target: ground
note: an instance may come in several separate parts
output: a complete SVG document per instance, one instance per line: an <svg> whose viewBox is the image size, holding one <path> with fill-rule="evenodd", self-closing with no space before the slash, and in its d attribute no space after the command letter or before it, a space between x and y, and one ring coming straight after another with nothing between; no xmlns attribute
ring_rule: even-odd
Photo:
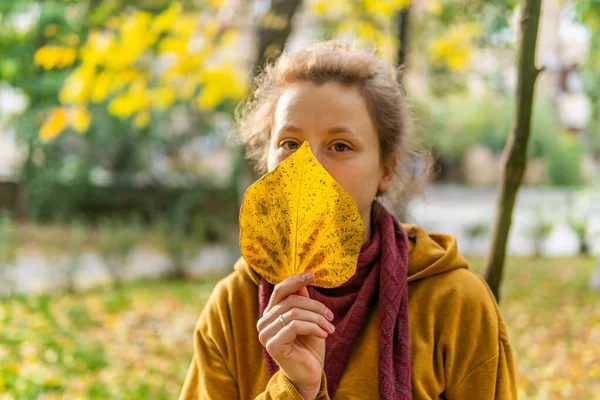
<svg viewBox="0 0 600 400"><path fill-rule="evenodd" d="M177 397L192 357L192 332L198 316L214 285L214 281L183 282L179 281L142 280L128 283L119 291L105 288L74 295L65 294L48 296L30 295L1 300L0 308L0 393L8 393L2 399L34 399L44 393L44 399L83 398L140 399L172 399ZM593 399L600 390L600 301L600 295L589 292L587 281L595 263L593 258L568 257L560 258L537 258L509 257L502 292L501 310L515 351L519 399ZM473 269L478 270L482 259L472 259Z"/></svg>

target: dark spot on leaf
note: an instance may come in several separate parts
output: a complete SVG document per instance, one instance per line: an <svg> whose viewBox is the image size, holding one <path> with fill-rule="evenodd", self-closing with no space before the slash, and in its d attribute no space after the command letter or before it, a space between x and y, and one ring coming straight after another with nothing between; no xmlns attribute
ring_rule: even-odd
<svg viewBox="0 0 600 400"><path fill-rule="evenodd" d="M323 252L319 252L312 257L311 258L308 265L307 266L307 270L315 270L320 266L322 265L325 260L325 255Z"/></svg>

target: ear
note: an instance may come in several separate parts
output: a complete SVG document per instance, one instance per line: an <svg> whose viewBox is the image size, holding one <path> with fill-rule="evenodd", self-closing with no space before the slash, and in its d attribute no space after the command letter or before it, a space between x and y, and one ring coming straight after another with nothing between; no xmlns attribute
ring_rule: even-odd
<svg viewBox="0 0 600 400"><path fill-rule="evenodd" d="M394 173L396 169L397 163L397 155L395 154L391 156L390 161L382 166L383 170L383 174L380 180L378 187L379 192L383 193L387 191L391 186L393 181Z"/></svg>

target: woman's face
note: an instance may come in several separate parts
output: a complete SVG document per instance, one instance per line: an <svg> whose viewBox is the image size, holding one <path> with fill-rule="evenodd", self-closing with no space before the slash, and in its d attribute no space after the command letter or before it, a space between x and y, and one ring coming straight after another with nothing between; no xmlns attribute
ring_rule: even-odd
<svg viewBox="0 0 600 400"><path fill-rule="evenodd" d="M307 140L313 153L320 163L329 173L350 195L357 204L365 225L365 241L370 238L370 213L372 203L378 191L386 191L391 185L393 171L382 164L380 157L379 140L377 132L369 115L366 103L356 87L330 82L318 86L310 82L300 82L289 85L285 88L277 104L268 152L268 171L273 170L279 162L285 159L301 146Z"/></svg>

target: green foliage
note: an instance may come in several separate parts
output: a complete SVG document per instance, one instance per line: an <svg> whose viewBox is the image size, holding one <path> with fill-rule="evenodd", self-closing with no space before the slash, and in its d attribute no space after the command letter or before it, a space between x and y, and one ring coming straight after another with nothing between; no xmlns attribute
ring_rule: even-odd
<svg viewBox="0 0 600 400"><path fill-rule="evenodd" d="M183 219L182 214L178 213L173 217L168 219L163 219L159 226L161 242L163 249L170 259L172 271L171 277L176 278L184 278L186 275L186 268L189 261L203 244L206 238L206 218L201 214L194 214L190 218Z"/></svg>
<svg viewBox="0 0 600 400"><path fill-rule="evenodd" d="M594 199L594 195L592 187L586 187L572 194L571 200L567 217L567 223L572 230L577 236L579 243L579 255L586 256L590 254L590 246L592 238L596 235L590 229L590 219L592 212L592 207Z"/></svg>
<svg viewBox="0 0 600 400"><path fill-rule="evenodd" d="M131 218L129 221L125 221L116 219L104 220L100 222L98 232L98 246L101 257L113 281L117 286L121 285L125 277L128 258L141 238L141 224L138 218Z"/></svg>
<svg viewBox="0 0 600 400"><path fill-rule="evenodd" d="M438 98L419 99L414 102L417 113L421 118L423 133L423 141L429 145L446 159L452 162L457 162L469 148L477 144L481 144L496 153L502 152L510 130L513 113L513 101L502 95L489 95L478 97L460 92ZM534 107L531 136L528 151L530 157L546 157L549 153L559 130L551 102L544 99L538 99Z"/></svg>
<svg viewBox="0 0 600 400"><path fill-rule="evenodd" d="M592 118L588 127L587 131L589 142L590 151L600 154L600 0L574 1L578 21L584 23L590 34L590 40L589 53L587 62L582 69L582 74L585 84L586 93L591 102L592 108Z"/></svg>
<svg viewBox="0 0 600 400"><path fill-rule="evenodd" d="M8 214L0 213L0 297L4 294L9 294L13 291L14 281L13 273L16 266L17 258L17 253L19 242L17 227Z"/></svg>
<svg viewBox="0 0 600 400"><path fill-rule="evenodd" d="M185 132L175 131L171 110L153 112L151 127L135 130L125 121L110 115L106 110L109 100L90 106L92 124L86 135L82 136L71 130L53 142L43 144L38 138L39 129L49 109L58 105L58 93L67 75L71 73L74 67L47 71L34 64L34 53L42 46L76 47L86 40L89 31L104 26L111 17L121 14L131 8L157 14L174 2L167 0L122 1L108 0L77 1L63 0L58 2L25 0L16 2L0 1L0 80L24 92L30 105L25 112L8 122L15 126L17 143L26 147L26 158L18 173L18 179L27 186L29 215L33 221L68 221L72 215L81 214L81 210L94 206L95 190L99 184L94 178L103 174L109 176L111 185L130 188L143 177L146 181L155 180L152 162L156 153L177 159L178 153L191 141L213 128L211 116L207 113L187 113L184 118L189 126ZM24 32L16 31L11 22L17 14L31 12L34 23ZM186 10L202 10L206 5L198 5L189 0L180 1ZM215 111L233 115L232 102L225 102ZM177 168L173 175L190 173ZM37 9L40 18L35 19Z"/></svg>
<svg viewBox="0 0 600 400"><path fill-rule="evenodd" d="M533 218L524 231L525 235L531 239L533 246L534 256L538 257L542 255L542 248L544 241L548 239L556 224L555 217L549 210L550 209L535 208L532 213Z"/></svg>
<svg viewBox="0 0 600 400"><path fill-rule="evenodd" d="M589 228L587 217L586 219L569 216L567 220L569 226L577 236L579 243L579 249L578 251L580 255L589 255L589 251L590 249L587 240L588 235L589 231L588 226Z"/></svg>
<svg viewBox="0 0 600 400"><path fill-rule="evenodd" d="M59 257L56 261L57 272L64 286L70 294L75 292L75 277L81 265L81 260L85 245L88 239L88 234L85 226L81 221L75 220L71 222L68 242L61 247L61 253L66 255L66 257L59 256Z"/></svg>
<svg viewBox="0 0 600 400"><path fill-rule="evenodd" d="M475 239L482 238L489 234L490 226L489 221L481 221L469 224L465 227L465 235L470 239Z"/></svg>
<svg viewBox="0 0 600 400"><path fill-rule="evenodd" d="M478 221L466 225L464 229L464 233L466 238L469 242L469 246L472 250L479 244L484 243L489 235L490 229L490 222L486 220Z"/></svg>
<svg viewBox="0 0 600 400"><path fill-rule="evenodd" d="M580 168L584 150L577 137L570 134L561 134L556 140L552 142L552 147L547 158L547 166L548 176L551 184L559 186L574 186L579 185L582 181L581 171Z"/></svg>

